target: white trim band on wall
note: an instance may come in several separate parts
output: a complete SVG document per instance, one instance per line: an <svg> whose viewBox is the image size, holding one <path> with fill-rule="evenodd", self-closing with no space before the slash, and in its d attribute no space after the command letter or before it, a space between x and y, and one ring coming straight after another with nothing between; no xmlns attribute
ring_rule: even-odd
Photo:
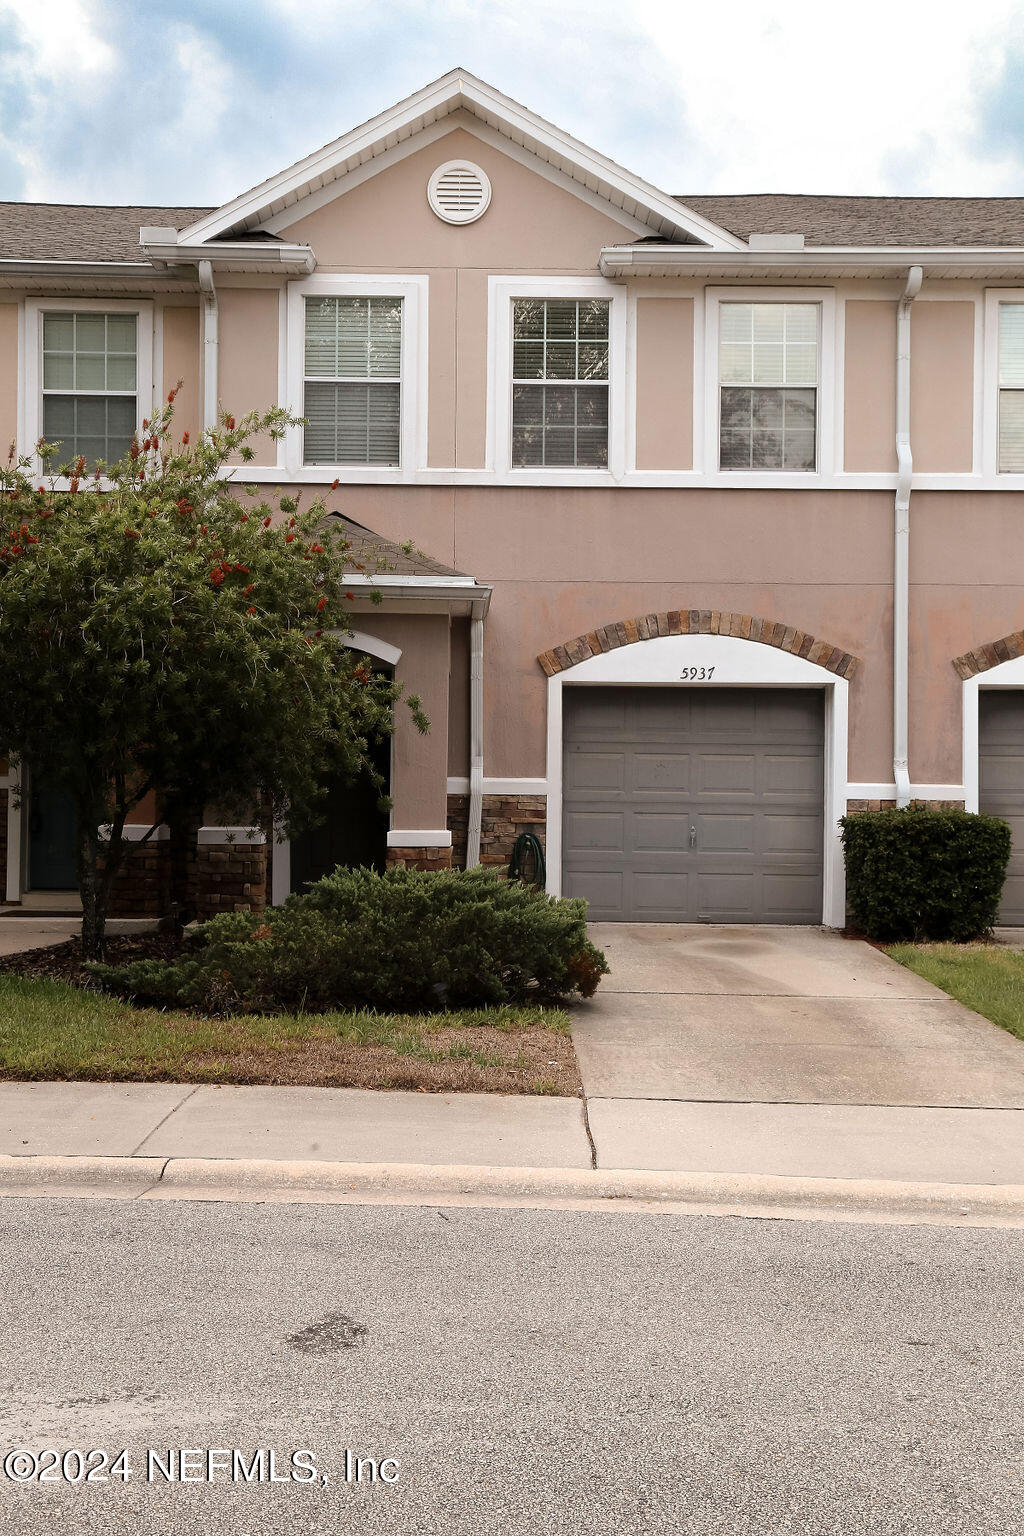
<svg viewBox="0 0 1024 1536"><path fill-rule="evenodd" d="M964 785L947 784L912 784L910 787L912 800L962 800L965 796ZM849 800L866 799L894 799L896 795L896 784L891 783L848 783L847 794Z"/></svg>
<svg viewBox="0 0 1024 1536"><path fill-rule="evenodd" d="M241 844L262 845L267 841L265 832L258 828L234 826L202 826L198 832L198 846Z"/></svg>
<svg viewBox="0 0 1024 1536"><path fill-rule="evenodd" d="M546 778L485 778L483 780L483 795L546 796L549 789ZM469 779L465 777L448 777L447 782L447 795L463 795L469 793Z"/></svg>
<svg viewBox="0 0 1024 1536"><path fill-rule="evenodd" d="M392 829L387 832L387 848L452 847L452 834L448 829L432 831Z"/></svg>
<svg viewBox="0 0 1024 1536"><path fill-rule="evenodd" d="M152 843L166 841L170 839L170 828L165 824L159 824L154 831L150 822L143 824L126 824L122 831L122 840L129 843L140 843L145 839ZM111 827L108 823L99 829L101 838L109 841Z"/></svg>

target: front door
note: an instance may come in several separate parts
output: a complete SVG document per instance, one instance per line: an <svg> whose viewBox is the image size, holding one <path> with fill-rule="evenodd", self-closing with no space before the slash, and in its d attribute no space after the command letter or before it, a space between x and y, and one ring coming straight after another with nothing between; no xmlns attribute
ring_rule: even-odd
<svg viewBox="0 0 1024 1536"><path fill-rule="evenodd" d="M71 891L77 889L76 852L76 815L73 802L68 792L61 787L32 783L28 799L28 890Z"/></svg>
<svg viewBox="0 0 1024 1536"><path fill-rule="evenodd" d="M378 808L379 792L365 774L354 783L336 782L330 786L325 820L291 841L291 888L293 892L303 891L339 866L363 866L383 871L386 860L388 813ZM375 766L384 778L386 794L389 779L390 738L374 747Z"/></svg>

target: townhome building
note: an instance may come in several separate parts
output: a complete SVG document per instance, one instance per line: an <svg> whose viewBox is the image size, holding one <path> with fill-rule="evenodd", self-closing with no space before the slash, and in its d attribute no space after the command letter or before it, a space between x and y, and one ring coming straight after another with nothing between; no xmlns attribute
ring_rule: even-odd
<svg viewBox="0 0 1024 1536"><path fill-rule="evenodd" d="M381 816L361 785L332 787L327 823L288 844L261 830L205 825L198 850L202 911L279 900L336 863L506 866L515 836L534 831L545 845L548 890L588 898L592 917L613 921L844 924L845 894L838 821L846 812L919 801L1002 814L1019 833L1002 919L1024 921L1024 199L665 193L460 69L220 208L0 205L0 439L29 454L41 434L92 460L114 457L177 380L180 430L280 403L306 422L260 444L245 480L325 499L359 549L386 547L390 568L377 579L353 572L353 646L421 697L432 727L423 737L401 716L383 757L393 808ZM72 827L59 793L32 783L31 764L0 778L0 866L7 902L54 906L73 897ZM118 900L126 913L160 908L160 840L146 848Z"/></svg>

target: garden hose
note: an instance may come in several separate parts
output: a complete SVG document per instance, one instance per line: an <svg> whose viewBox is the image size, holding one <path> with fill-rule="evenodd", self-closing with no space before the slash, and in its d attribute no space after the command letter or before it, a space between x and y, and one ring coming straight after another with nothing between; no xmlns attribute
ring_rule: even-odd
<svg viewBox="0 0 1024 1536"><path fill-rule="evenodd" d="M546 869L543 849L537 836L531 832L524 832L517 837L511 854L508 873L509 879L519 879L543 889L546 882ZM532 864L532 876L526 871Z"/></svg>

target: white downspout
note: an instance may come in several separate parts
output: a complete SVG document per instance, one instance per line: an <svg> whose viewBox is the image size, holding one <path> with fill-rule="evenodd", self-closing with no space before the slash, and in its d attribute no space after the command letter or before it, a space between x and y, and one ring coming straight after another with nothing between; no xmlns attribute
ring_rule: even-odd
<svg viewBox="0 0 1024 1536"><path fill-rule="evenodd" d="M484 642L484 609L482 604L474 604L470 627L470 763L466 863L467 870L480 864L483 784L483 664Z"/></svg>
<svg viewBox="0 0 1024 1536"><path fill-rule="evenodd" d="M218 300L213 278L212 263L205 259L198 262L198 277L204 304L204 371L203 406L204 428L216 427L218 423L219 389L218 373L219 321Z"/></svg>
<svg viewBox="0 0 1024 1536"><path fill-rule="evenodd" d="M910 306L922 287L923 268L917 265L910 267L897 312L896 440L897 472L894 517L894 564L893 587L894 773L897 807L907 807L911 798L909 763L909 574L910 506L913 471L913 460L910 433Z"/></svg>

